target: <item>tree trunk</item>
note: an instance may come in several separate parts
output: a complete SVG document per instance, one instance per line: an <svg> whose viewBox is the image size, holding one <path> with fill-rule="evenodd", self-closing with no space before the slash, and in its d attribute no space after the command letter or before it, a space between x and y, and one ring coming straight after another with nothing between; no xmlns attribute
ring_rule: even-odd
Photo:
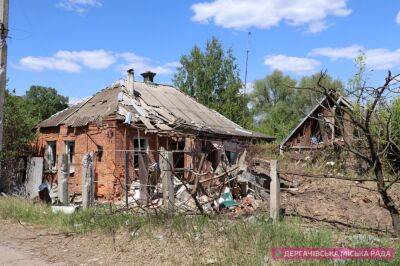
<svg viewBox="0 0 400 266"><path fill-rule="evenodd" d="M395 234L399 237L400 231L400 218L398 209L394 201L387 192L385 188L384 176L383 175L382 165L380 161L379 161L375 163L374 173L377 180L377 184L378 192L379 192L382 199L391 216L393 229Z"/></svg>

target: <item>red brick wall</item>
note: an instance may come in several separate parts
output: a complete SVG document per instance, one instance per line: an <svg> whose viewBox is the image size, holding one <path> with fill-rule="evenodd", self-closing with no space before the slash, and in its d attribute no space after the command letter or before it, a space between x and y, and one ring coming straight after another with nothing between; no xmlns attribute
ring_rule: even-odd
<svg viewBox="0 0 400 266"><path fill-rule="evenodd" d="M73 166L76 171L69 176L69 194L77 193L81 195L82 183L82 159L84 155L89 152L96 152L95 169L95 190L97 197L109 199L119 199L123 194L123 189L125 181L125 149L129 152L128 160L129 166L129 185L134 180L139 179L134 169L133 155L134 145L134 139L138 137L138 130L133 127L126 127L122 122L113 120L103 121L103 125L99 127L94 124L78 128L68 128L62 124L61 127L41 129L38 133L38 155L43 157L46 141L57 141L57 157L66 152L64 141L75 141L75 149ZM143 131L139 131L139 138L147 138L150 152L146 155L150 162L158 162L159 158L158 150L160 146L168 150L173 150L177 148L172 146L167 137L158 136L154 133L147 133ZM202 141L186 138L186 149L193 149L201 151ZM184 163L185 167L193 167L196 165L198 158L191 159L192 154L185 154L184 159ZM50 174L50 181L57 182L57 174ZM97 146L102 146L103 151L101 157ZM127 143L125 148L125 128L126 129Z"/></svg>
<svg viewBox="0 0 400 266"><path fill-rule="evenodd" d="M134 180L138 179L137 173L134 169L134 159L133 155L134 145L134 139L138 137L138 129L131 127L126 127L122 122L118 122L115 137L116 142L115 149L115 161L116 167L115 171L116 175L119 179L118 183L124 184L125 180L125 150L128 150L129 178L129 184ZM139 138L143 138L147 139L149 147L149 156L151 161L158 162L158 151L157 153L158 146L157 141L158 141L156 133L147 133L139 130ZM122 194L121 188L116 186L117 194ZM125 130L126 128L127 144L126 142L127 147L125 149Z"/></svg>
<svg viewBox="0 0 400 266"><path fill-rule="evenodd" d="M98 153L95 160L95 188L97 196L109 198L113 195L114 178L115 144L115 135L116 130L114 121L106 121L103 126L99 128L95 125L91 125L79 128L68 128L62 125L58 128L51 128L41 129L38 133L38 155L43 156L46 141L56 141L56 152L58 157L65 152L65 146L64 141L75 141L75 151L71 168L75 169L74 173L71 173L68 183L69 185L69 193L81 193L82 174L82 159L85 153L93 151L98 152L98 145L102 146L103 150L102 155ZM49 181L57 182L57 174L48 175L53 179ZM57 160L57 170L59 168Z"/></svg>

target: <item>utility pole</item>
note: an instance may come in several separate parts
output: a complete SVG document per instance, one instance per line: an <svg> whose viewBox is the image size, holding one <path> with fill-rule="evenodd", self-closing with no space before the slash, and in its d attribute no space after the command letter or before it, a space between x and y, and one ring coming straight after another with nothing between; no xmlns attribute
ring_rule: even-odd
<svg viewBox="0 0 400 266"><path fill-rule="evenodd" d="M248 67L248 63L250 48L250 41L251 33L250 31L248 32L246 56L245 71L244 85L243 92L243 124L244 126L246 119L245 121L246 111L245 113L246 107L246 91L247 81Z"/></svg>
<svg viewBox="0 0 400 266"><path fill-rule="evenodd" d="M5 92L7 80L6 74L7 66L7 47L8 27L9 5L9 0L0 0L0 59L0 153L2 152L3 146L3 132L4 110Z"/></svg>

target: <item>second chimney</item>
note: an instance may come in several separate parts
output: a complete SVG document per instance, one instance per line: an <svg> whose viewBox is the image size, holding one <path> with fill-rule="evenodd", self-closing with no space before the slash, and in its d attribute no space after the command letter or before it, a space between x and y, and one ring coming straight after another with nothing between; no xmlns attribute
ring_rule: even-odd
<svg viewBox="0 0 400 266"><path fill-rule="evenodd" d="M156 74L157 73L155 73L151 71L147 71L141 74L142 78L143 76L143 81L146 83L152 83L154 82L154 78Z"/></svg>

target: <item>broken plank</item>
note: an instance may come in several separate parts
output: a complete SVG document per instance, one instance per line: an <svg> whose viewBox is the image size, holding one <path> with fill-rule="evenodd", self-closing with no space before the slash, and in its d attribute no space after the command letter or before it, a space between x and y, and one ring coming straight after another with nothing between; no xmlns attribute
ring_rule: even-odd
<svg viewBox="0 0 400 266"><path fill-rule="evenodd" d="M156 126L160 129L166 131L171 131L172 129L172 128L165 124L161 123L156 123Z"/></svg>
<svg viewBox="0 0 400 266"><path fill-rule="evenodd" d="M145 117L139 116L139 118L142 122L147 128L147 129L152 130L156 130L156 129L151 123L149 119Z"/></svg>

